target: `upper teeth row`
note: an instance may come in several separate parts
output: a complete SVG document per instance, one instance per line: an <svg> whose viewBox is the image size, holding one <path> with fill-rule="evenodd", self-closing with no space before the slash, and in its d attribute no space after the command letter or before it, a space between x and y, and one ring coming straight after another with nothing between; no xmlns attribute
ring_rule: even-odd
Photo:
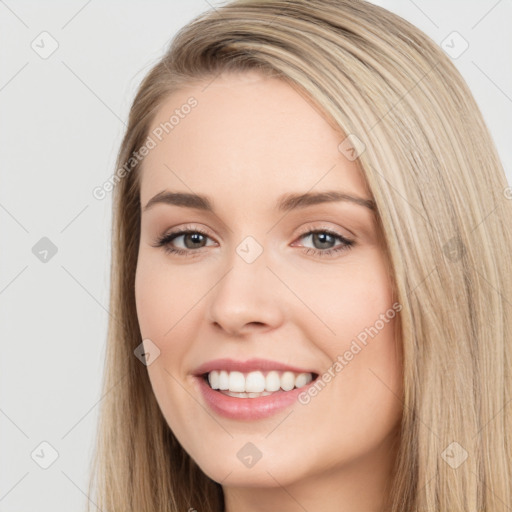
<svg viewBox="0 0 512 512"><path fill-rule="evenodd" d="M270 371L265 375L260 371L254 371L246 374L236 371L211 371L208 375L208 380L212 389L227 390L233 392L262 392L266 391L270 392L277 391L281 388L285 391L289 391L295 387L299 388L307 384L313 380L312 373L295 373L290 371L286 371L281 374L277 371Z"/></svg>

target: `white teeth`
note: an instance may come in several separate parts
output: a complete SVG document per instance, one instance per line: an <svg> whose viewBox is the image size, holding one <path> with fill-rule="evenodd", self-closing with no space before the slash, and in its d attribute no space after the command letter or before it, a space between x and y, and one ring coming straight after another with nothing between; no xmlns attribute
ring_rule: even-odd
<svg viewBox="0 0 512 512"><path fill-rule="evenodd" d="M277 371L271 371L267 374L266 379L266 384L265 389L268 391L275 391L279 390L281 386L279 374Z"/></svg>
<svg viewBox="0 0 512 512"><path fill-rule="evenodd" d="M294 388L295 386L295 375L291 372L288 371L283 373L281 377L281 387L283 390L288 391Z"/></svg>
<svg viewBox="0 0 512 512"><path fill-rule="evenodd" d="M231 396L254 398L258 396L265 396L281 389L285 391L289 391L293 389L302 387L312 381L313 377L311 373L296 373L289 371L282 372L274 371L270 371L265 375L260 371L254 371L246 374L236 371L229 372L224 370L213 370L208 375L208 380L212 389L217 389Z"/></svg>
<svg viewBox="0 0 512 512"><path fill-rule="evenodd" d="M254 392L244 393L240 393L227 391L223 393L229 396L240 398L255 398L261 396L267 396L273 394L270 392L266 392L266 391L259 393Z"/></svg>
<svg viewBox="0 0 512 512"><path fill-rule="evenodd" d="M249 373L245 379L245 392L255 392L259 393L265 391L265 386L266 382L265 378L261 372L257 371L254 371Z"/></svg>
<svg viewBox="0 0 512 512"><path fill-rule="evenodd" d="M219 374L218 389L223 390L228 390L229 388L229 375L227 371L220 371Z"/></svg>
<svg viewBox="0 0 512 512"><path fill-rule="evenodd" d="M298 375L295 380L295 387L297 387L298 388L303 386L310 382L311 381L307 378L311 375L310 374L302 373Z"/></svg>
<svg viewBox="0 0 512 512"><path fill-rule="evenodd" d="M235 371L229 372L229 391L236 392L245 392L245 378L243 373Z"/></svg>

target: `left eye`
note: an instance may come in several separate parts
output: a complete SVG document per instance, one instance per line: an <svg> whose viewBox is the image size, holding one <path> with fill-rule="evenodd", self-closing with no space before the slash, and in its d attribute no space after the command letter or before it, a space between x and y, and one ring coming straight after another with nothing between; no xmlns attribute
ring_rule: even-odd
<svg viewBox="0 0 512 512"><path fill-rule="evenodd" d="M204 242L210 238L208 234L198 229L188 229L167 234L157 240L153 247L163 247L167 253L187 256L194 255L199 253L198 249L205 247ZM300 235L299 240L311 238L313 245L321 246L316 248L305 247L303 251L307 254L312 253L319 256L330 255L350 248L356 243L337 233L327 230L312 230ZM174 247L173 242L181 237L184 244L184 248ZM342 243L337 247L332 247L332 244L337 239Z"/></svg>
<svg viewBox="0 0 512 512"><path fill-rule="evenodd" d="M355 242L337 233L327 230L312 230L314 231L309 231L300 236L300 239L311 238L313 245L317 245L317 248L305 248L305 253L307 254L311 253L322 256L326 255L330 255L337 252L351 248L355 243ZM336 239L340 240L342 244L337 247L332 247L331 245Z"/></svg>

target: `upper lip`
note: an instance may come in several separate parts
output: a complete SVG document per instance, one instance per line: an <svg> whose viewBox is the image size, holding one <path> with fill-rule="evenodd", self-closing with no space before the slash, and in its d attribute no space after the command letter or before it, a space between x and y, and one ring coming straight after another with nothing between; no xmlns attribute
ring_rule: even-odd
<svg viewBox="0 0 512 512"><path fill-rule="evenodd" d="M200 376L215 370L238 371L243 373L247 373L253 371L269 371L273 370L290 371L296 373L311 373L316 375L316 373L309 369L300 368L276 361L258 358L254 358L244 361L239 361L227 358L222 358L209 361L201 365L193 371L194 375Z"/></svg>

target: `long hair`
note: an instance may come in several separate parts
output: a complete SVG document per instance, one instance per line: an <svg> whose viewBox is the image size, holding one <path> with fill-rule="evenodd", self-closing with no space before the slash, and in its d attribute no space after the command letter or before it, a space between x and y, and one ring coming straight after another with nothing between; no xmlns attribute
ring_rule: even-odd
<svg viewBox="0 0 512 512"><path fill-rule="evenodd" d="M149 130L157 110L172 92L198 81L211 82L222 72L253 70L285 80L312 100L331 124L347 136L376 204L378 217L390 262L393 285L402 308L400 316L404 393L399 446L388 511L395 512L503 512L512 510L512 228L512 201L506 197L507 181L495 147L476 102L459 72L441 49L416 27L389 11L361 0L237 0L198 16L176 34L163 57L144 78L133 102L114 177L110 312L101 409L88 494L104 512L182 512L200 502L202 511L219 512L224 508L222 487L206 476L178 443L158 407L145 367L133 353L142 341L135 308L134 286L140 231L139 177L143 159L134 156L148 142Z"/></svg>

